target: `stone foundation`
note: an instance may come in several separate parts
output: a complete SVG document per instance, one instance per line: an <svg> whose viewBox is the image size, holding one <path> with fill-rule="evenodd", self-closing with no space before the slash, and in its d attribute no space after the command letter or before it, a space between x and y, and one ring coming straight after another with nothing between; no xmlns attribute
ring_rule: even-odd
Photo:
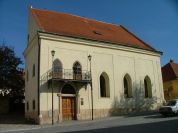
<svg viewBox="0 0 178 133"><path fill-rule="evenodd" d="M117 108L119 109L94 109L93 112L93 118L96 119L104 118L105 117L114 116L127 114L131 112L136 112L136 109L123 109L119 108L121 109ZM88 120L92 118L91 110L84 109L86 110L81 110L79 117L80 116L79 118L78 116L78 120Z"/></svg>
<svg viewBox="0 0 178 133"><path fill-rule="evenodd" d="M44 124L51 124L52 122L52 118L51 113L48 112L50 111L41 111L39 116L38 117L38 112L36 111L32 111L34 112L25 112L25 117L27 121L32 122L37 124L41 124L39 125ZM58 110L55 110L53 116L54 114L53 118L54 122L55 123L59 122L59 117Z"/></svg>
<svg viewBox="0 0 178 133"><path fill-rule="evenodd" d="M93 112L93 117L94 119L98 119L106 117L113 116L125 115L131 113L143 112L148 111L153 111L158 109L160 107L155 107L157 108L152 109L138 108L140 109L136 108L125 108L109 109L94 109ZM91 120L92 116L91 110L89 109L82 109L84 110L80 110L80 114L78 114L78 119L76 120Z"/></svg>
<svg viewBox="0 0 178 133"><path fill-rule="evenodd" d="M34 111L30 112L25 112L25 119L30 122L37 123L38 123L38 112L37 111Z"/></svg>
<svg viewBox="0 0 178 133"><path fill-rule="evenodd" d="M136 112L134 113L138 112L151 111L144 108L139 109L133 108L118 108L116 109L94 109L93 112L93 117L94 119L98 119L111 116L125 115L131 113ZM34 122L40 124L50 124L52 123L52 119L51 112L47 111L41 111L39 116L38 116L37 112L26 112L25 116L27 120L34 120ZM91 109L83 109L79 111L81 112L77 114L76 113L77 120L91 120L92 118L92 116ZM55 110L54 113L54 118L53 116L54 123L57 123L62 122L62 114L59 114L58 110Z"/></svg>
<svg viewBox="0 0 178 133"><path fill-rule="evenodd" d="M48 111L42 111L41 110L40 115L41 113L40 124L51 124L52 122L52 114ZM59 114L58 110L54 110L53 119L54 123L60 122L59 118Z"/></svg>

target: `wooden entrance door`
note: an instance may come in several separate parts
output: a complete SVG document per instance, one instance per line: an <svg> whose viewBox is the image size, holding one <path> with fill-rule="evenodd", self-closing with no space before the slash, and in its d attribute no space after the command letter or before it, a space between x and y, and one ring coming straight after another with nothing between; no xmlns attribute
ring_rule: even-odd
<svg viewBox="0 0 178 133"><path fill-rule="evenodd" d="M63 120L75 120L75 97L62 97L62 114Z"/></svg>

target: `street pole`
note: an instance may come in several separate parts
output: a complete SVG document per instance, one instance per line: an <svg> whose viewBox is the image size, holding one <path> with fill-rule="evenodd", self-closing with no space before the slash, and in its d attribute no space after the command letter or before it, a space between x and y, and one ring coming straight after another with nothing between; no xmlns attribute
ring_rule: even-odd
<svg viewBox="0 0 178 133"><path fill-rule="evenodd" d="M92 121L93 119L93 92L92 79L91 66L91 60L92 56L90 55L88 55L88 59L90 63L90 79L91 93L91 100L92 112L91 111L92 115Z"/></svg>
<svg viewBox="0 0 178 133"><path fill-rule="evenodd" d="M54 112L53 105L53 73L54 69L53 64L55 52L54 50L51 51L52 59L52 81L51 85L52 89L52 126L54 124L53 115L53 110Z"/></svg>

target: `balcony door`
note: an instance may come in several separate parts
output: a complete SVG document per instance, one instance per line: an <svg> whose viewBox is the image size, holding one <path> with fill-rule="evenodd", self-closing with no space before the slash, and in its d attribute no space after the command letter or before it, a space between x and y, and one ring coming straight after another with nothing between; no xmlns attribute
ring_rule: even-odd
<svg viewBox="0 0 178 133"><path fill-rule="evenodd" d="M53 78L62 78L62 64L60 60L59 59L55 59L53 63Z"/></svg>
<svg viewBox="0 0 178 133"><path fill-rule="evenodd" d="M81 66L79 62L75 62L73 66L73 79L76 80L82 80L82 70Z"/></svg>

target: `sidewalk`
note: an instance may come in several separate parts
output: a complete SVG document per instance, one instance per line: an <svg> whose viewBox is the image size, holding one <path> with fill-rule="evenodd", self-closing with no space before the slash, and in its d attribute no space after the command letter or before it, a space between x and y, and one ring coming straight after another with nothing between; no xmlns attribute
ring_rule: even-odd
<svg viewBox="0 0 178 133"><path fill-rule="evenodd" d="M0 124L0 133L3 132L3 133L7 132L16 131L25 131L29 130L38 129L45 130L51 128L60 128L60 132L64 132L63 131L71 129L72 130L79 130L79 127L84 128L89 128L96 129L97 127L96 123L101 123L105 121L105 122L110 121L117 119L121 119L124 117L122 116L118 116L116 117L108 117L99 119L91 120L80 120L82 121L78 120L66 121L59 123L55 123L54 125L48 124L43 125L27 124L21 124L23 123L17 124Z"/></svg>

